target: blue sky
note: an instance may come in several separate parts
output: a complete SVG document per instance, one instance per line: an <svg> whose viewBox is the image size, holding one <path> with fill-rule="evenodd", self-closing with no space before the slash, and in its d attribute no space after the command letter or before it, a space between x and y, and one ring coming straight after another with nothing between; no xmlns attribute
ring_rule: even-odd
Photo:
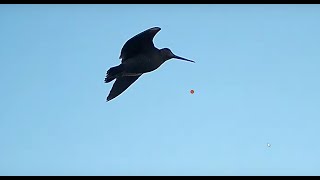
<svg viewBox="0 0 320 180"><path fill-rule="evenodd" d="M0 79L1 83L0 124L0 175L320 175L320 140L320 83L320 53L319 49L320 35L320 5L106 5L100 5L0 5L0 54L1 64ZM103 83L106 71L111 67L119 64L120 48L129 38L155 25L163 28L153 39L157 48L169 47L175 54L197 61L193 63L174 60L169 61L155 71L144 75L118 97L109 102L104 101L113 83ZM195 90L195 94L189 94L191 89Z"/></svg>

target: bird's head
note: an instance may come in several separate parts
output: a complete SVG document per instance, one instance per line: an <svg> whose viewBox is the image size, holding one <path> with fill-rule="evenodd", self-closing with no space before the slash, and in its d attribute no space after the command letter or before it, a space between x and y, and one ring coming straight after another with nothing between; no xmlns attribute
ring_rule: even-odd
<svg viewBox="0 0 320 180"><path fill-rule="evenodd" d="M164 48L160 50L161 53L164 58L165 56L165 60L168 60L173 58L177 59L191 62L195 63L195 61L190 60L176 55L172 53L172 51L168 48Z"/></svg>

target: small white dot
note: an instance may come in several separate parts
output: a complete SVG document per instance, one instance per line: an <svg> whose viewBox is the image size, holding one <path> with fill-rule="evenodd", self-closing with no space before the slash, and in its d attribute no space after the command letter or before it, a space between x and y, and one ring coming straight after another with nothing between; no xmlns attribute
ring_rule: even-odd
<svg viewBox="0 0 320 180"><path fill-rule="evenodd" d="M267 142L267 146L270 147L272 145L268 143Z"/></svg>

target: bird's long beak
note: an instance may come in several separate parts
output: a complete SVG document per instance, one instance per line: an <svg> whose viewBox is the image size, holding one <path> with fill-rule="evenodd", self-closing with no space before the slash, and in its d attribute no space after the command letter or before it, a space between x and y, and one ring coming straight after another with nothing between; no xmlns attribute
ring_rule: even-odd
<svg viewBox="0 0 320 180"><path fill-rule="evenodd" d="M176 55L174 55L173 58L182 60L191 62L195 63L195 61L184 58Z"/></svg>

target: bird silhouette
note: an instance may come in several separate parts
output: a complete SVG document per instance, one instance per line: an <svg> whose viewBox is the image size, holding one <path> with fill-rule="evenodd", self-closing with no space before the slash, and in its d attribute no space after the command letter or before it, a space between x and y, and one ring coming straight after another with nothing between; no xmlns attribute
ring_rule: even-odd
<svg viewBox="0 0 320 180"><path fill-rule="evenodd" d="M123 46L120 53L121 64L117 66L112 67L107 71L105 79L105 83L108 83L116 79L108 95L106 100L109 101L120 95L122 93L142 75L149 72L153 71L160 67L165 61L172 59L177 59L192 62L194 63L194 61L173 54L169 48L165 48L159 49L154 46L153 40L155 36L161 29L160 27L154 27L146 30L136 35L127 41Z"/></svg>

